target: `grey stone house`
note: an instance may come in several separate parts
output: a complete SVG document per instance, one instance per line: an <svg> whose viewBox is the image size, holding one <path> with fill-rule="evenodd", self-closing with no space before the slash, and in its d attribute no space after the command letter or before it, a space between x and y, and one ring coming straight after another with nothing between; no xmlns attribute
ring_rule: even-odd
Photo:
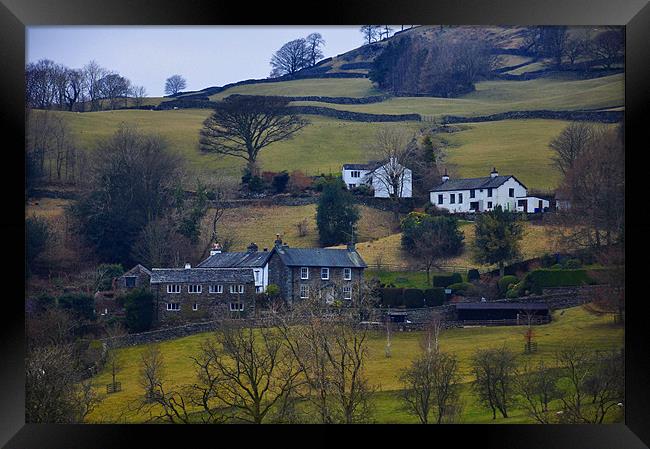
<svg viewBox="0 0 650 449"><path fill-rule="evenodd" d="M115 279L114 290L129 290L135 288L149 287L151 275L151 271L142 265L138 264L120 276Z"/></svg>
<svg viewBox="0 0 650 449"><path fill-rule="evenodd" d="M218 249L212 250L209 257L197 265L198 268L246 268L251 269L253 273L256 293L261 293L265 292L269 284L269 264L273 251L266 249L262 251L258 251L258 247L255 243L251 243L248 247L246 252L223 252Z"/></svg>
<svg viewBox="0 0 650 449"><path fill-rule="evenodd" d="M336 301L346 302L356 298L359 293L360 284L363 279L363 271L367 266L352 244L346 249L309 248L291 248L282 242L278 235L269 263L271 283L278 285L283 296L289 304L304 299L316 297L321 298L329 303Z"/></svg>
<svg viewBox="0 0 650 449"><path fill-rule="evenodd" d="M254 310L255 286L253 270L249 268L191 268L188 263L184 269L159 269L155 268L151 270L150 288L154 294L154 319L159 323L173 323L233 315L240 316L246 315Z"/></svg>

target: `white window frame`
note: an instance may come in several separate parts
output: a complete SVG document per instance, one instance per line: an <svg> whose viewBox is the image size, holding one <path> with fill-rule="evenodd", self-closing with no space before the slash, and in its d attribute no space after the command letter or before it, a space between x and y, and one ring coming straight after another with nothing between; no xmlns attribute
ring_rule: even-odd
<svg viewBox="0 0 650 449"><path fill-rule="evenodd" d="M167 287L167 293L170 294L180 294L181 292L181 285L179 284L168 284Z"/></svg>
<svg viewBox="0 0 650 449"><path fill-rule="evenodd" d="M352 170L350 173L350 177L353 178L359 178L360 176L360 171L358 170Z"/></svg>
<svg viewBox="0 0 650 449"><path fill-rule="evenodd" d="M188 293L193 294L201 294L202 292L202 285L200 284L188 284ZM192 291L193 288L196 291Z"/></svg>
<svg viewBox="0 0 650 449"><path fill-rule="evenodd" d="M461 204L463 203L463 195L462 193L458 193L458 203Z"/></svg>
<svg viewBox="0 0 650 449"><path fill-rule="evenodd" d="M343 279L346 280L351 280L352 278L352 269L350 268L344 268L343 271Z"/></svg>
<svg viewBox="0 0 650 449"><path fill-rule="evenodd" d="M219 284L211 284L209 287L209 293L212 294L222 294L223 292L223 285Z"/></svg>
<svg viewBox="0 0 650 449"><path fill-rule="evenodd" d="M299 295L301 299L305 299L309 298L309 285L303 284L301 284L300 287L299 291Z"/></svg>
<svg viewBox="0 0 650 449"><path fill-rule="evenodd" d="M455 193L450 193L449 196L450 194L449 199L450 197L449 202L451 204L455 204Z"/></svg>
<svg viewBox="0 0 650 449"><path fill-rule="evenodd" d="M243 302L230 302L229 305L229 310L232 312L240 312L244 310L244 306Z"/></svg>
<svg viewBox="0 0 650 449"><path fill-rule="evenodd" d="M438 203L436 204L444 204L444 194L438 194Z"/></svg>
<svg viewBox="0 0 650 449"><path fill-rule="evenodd" d="M194 303L192 306L192 310L195 311L199 310L198 309L198 303Z"/></svg>
<svg viewBox="0 0 650 449"><path fill-rule="evenodd" d="M302 280L308 280L309 278L309 268L307 267L301 267L300 278ZM306 274L306 275L303 276L303 270Z"/></svg>
<svg viewBox="0 0 650 449"><path fill-rule="evenodd" d="M244 285L241 284L237 285L236 285L232 284L234 285L230 285L230 293L233 294L243 294L244 292Z"/></svg>
<svg viewBox="0 0 650 449"><path fill-rule="evenodd" d="M321 267L321 280L329 280L330 278L330 271L328 267ZM323 277L323 274L326 273L326 277Z"/></svg>
<svg viewBox="0 0 650 449"><path fill-rule="evenodd" d="M172 311L177 312L175 311L180 311L180 303L166 303L166 310L168 311ZM173 306L177 306L178 307L173 307Z"/></svg>
<svg viewBox="0 0 650 449"><path fill-rule="evenodd" d="M253 270L254 274L255 283L258 284L256 283L260 282L260 277L261 273L260 270Z"/></svg>
<svg viewBox="0 0 650 449"><path fill-rule="evenodd" d="M350 286L344 286L343 289L343 295L344 299L352 299L352 287Z"/></svg>

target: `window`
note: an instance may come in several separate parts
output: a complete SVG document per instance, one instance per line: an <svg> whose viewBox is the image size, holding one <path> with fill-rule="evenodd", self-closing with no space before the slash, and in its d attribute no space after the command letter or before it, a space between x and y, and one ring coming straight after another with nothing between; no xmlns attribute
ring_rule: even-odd
<svg viewBox="0 0 650 449"><path fill-rule="evenodd" d="M202 286L199 284L192 284L188 285L188 293L197 294L203 293L202 292Z"/></svg>
<svg viewBox="0 0 650 449"><path fill-rule="evenodd" d="M492 197L492 190L493 190L492 188L488 188L487 191L487 195L488 197Z"/></svg>
<svg viewBox="0 0 650 449"><path fill-rule="evenodd" d="M351 177L354 178L359 178L360 176L360 171L351 171Z"/></svg>
<svg viewBox="0 0 650 449"><path fill-rule="evenodd" d="M515 189L513 188L509 188L509 197L514 197L515 193L514 192Z"/></svg>
<svg viewBox="0 0 650 449"><path fill-rule="evenodd" d="M244 304L240 302L231 302L229 305L230 311L233 312L240 312L244 310Z"/></svg>
<svg viewBox="0 0 650 449"><path fill-rule="evenodd" d="M475 189L471 189L470 192L470 198L475 198Z"/></svg>
<svg viewBox="0 0 650 449"><path fill-rule="evenodd" d="M136 285L136 276L128 276L126 277L125 278L125 284L126 288L134 288Z"/></svg>
<svg viewBox="0 0 650 449"><path fill-rule="evenodd" d="M180 304L178 303L167 303L166 306L166 310L169 311L179 311L180 309Z"/></svg>
<svg viewBox="0 0 650 449"><path fill-rule="evenodd" d="M348 184L348 188L351 189L355 188L356 186L356 184Z"/></svg>
<svg viewBox="0 0 650 449"><path fill-rule="evenodd" d="M256 293L262 293L263 291L263 286L256 286Z"/></svg>
<svg viewBox="0 0 650 449"><path fill-rule="evenodd" d="M171 284L167 285L167 293L181 293L181 285L177 284Z"/></svg>
<svg viewBox="0 0 650 449"><path fill-rule="evenodd" d="M488 209L491 209L492 207L492 203L493 205L492 201L488 201L487 206Z"/></svg>
<svg viewBox="0 0 650 449"><path fill-rule="evenodd" d="M324 280L329 280L329 268L321 268L321 279Z"/></svg>
<svg viewBox="0 0 650 449"><path fill-rule="evenodd" d="M193 312L194 311L197 311L198 309L198 304L196 303L194 303L192 307Z"/></svg>
<svg viewBox="0 0 650 449"><path fill-rule="evenodd" d="M443 198L443 194L438 194L438 204L443 204L444 200Z"/></svg>
<svg viewBox="0 0 650 449"><path fill-rule="evenodd" d="M453 194L450 194L450 204L455 204L455 194L451 193Z"/></svg>
<svg viewBox="0 0 650 449"><path fill-rule="evenodd" d="M254 270L254 273L255 283L257 283L261 282L261 274L259 270Z"/></svg>
<svg viewBox="0 0 650 449"><path fill-rule="evenodd" d="M219 294L223 293L223 285L218 285L214 284L209 286L209 293L214 294Z"/></svg>
<svg viewBox="0 0 650 449"><path fill-rule="evenodd" d="M231 285L230 288L230 293L236 293L243 294L244 292L244 285Z"/></svg>
<svg viewBox="0 0 650 449"><path fill-rule="evenodd" d="M304 299L309 297L309 286L307 285L302 284L301 286L300 284L300 298Z"/></svg>
<svg viewBox="0 0 650 449"><path fill-rule="evenodd" d="M464 194L460 193L458 195L458 202L459 204L463 202L463 195Z"/></svg>
<svg viewBox="0 0 650 449"><path fill-rule="evenodd" d="M343 276L344 280L351 280L352 278L352 273L351 268L344 268L343 272Z"/></svg>
<svg viewBox="0 0 650 449"><path fill-rule="evenodd" d="M308 279L309 279L309 271L308 267L301 267L301 279L305 280Z"/></svg>
<svg viewBox="0 0 650 449"><path fill-rule="evenodd" d="M343 293L344 299L352 299L352 287L350 286L345 286L347 287L343 287Z"/></svg>

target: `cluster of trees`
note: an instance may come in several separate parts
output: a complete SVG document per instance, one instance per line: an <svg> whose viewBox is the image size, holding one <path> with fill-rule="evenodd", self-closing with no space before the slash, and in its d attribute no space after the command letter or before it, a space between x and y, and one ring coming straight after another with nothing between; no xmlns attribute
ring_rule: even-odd
<svg viewBox="0 0 650 449"><path fill-rule="evenodd" d="M352 195L347 189L343 181L339 178L334 178L323 185L322 191L317 205L316 220L319 236L320 243L324 246L331 246L355 241L356 235L355 226L360 217L360 211L358 207L355 203Z"/></svg>
<svg viewBox="0 0 650 449"><path fill-rule="evenodd" d="M272 69L269 77L274 78L286 75L291 75L302 69L314 66L323 56L322 48L326 42L320 33L311 33L305 38L301 38L293 40L285 44L278 50L273 55L270 62Z"/></svg>
<svg viewBox="0 0 650 449"><path fill-rule="evenodd" d="M208 211L208 198L219 199L224 197L225 188L217 181L209 187L198 182L195 194L187 198L182 187L184 183L183 168L177 154L170 150L165 140L156 135L148 135L123 125L109 138L99 143L97 151L93 153L91 169L87 174L89 182L70 212L78 232L101 261L120 263L127 267L137 262L150 266L178 266L187 261L193 261L210 245L204 241L201 224Z"/></svg>
<svg viewBox="0 0 650 449"><path fill-rule="evenodd" d="M416 36L403 38L389 42L373 63L373 67L369 74L369 78L384 90L397 95L429 95L443 97L452 97L473 91L475 82L488 75L495 65L496 57L491 53L489 42L470 35L461 40L455 40L443 32L432 41Z"/></svg>
<svg viewBox="0 0 650 449"><path fill-rule="evenodd" d="M127 106L129 97L135 106L141 105L146 94L145 87L133 85L131 81L117 73L100 66L95 60L78 69L70 68L47 59L42 59L27 65L25 73L26 81L26 103L29 108L49 109L53 108L73 111L100 110L106 107L113 109L122 106Z"/></svg>
<svg viewBox="0 0 650 449"><path fill-rule="evenodd" d="M622 62L624 54L624 32L622 27L611 27L599 33L594 38L591 28L576 28L569 31L568 26L537 26L527 28L524 39L524 48L528 51L541 57L552 58L558 67L567 62L571 65L575 65L581 58L592 58L608 69L614 65Z"/></svg>
<svg viewBox="0 0 650 449"><path fill-rule="evenodd" d="M223 320L214 335L203 343L194 359L195 377L191 383L175 387L170 386L163 354L157 346L150 346L143 352L140 364L141 398L131 407L134 411L147 413L153 422L188 423L193 422L214 423L234 422L239 423L354 423L367 422L372 419L371 394L373 390L365 373L368 331L356 318L346 314L333 318L319 299L307 301L283 316L273 315L265 328L254 328L242 320ZM358 307L362 309L367 306L360 303Z"/></svg>
<svg viewBox="0 0 650 449"><path fill-rule="evenodd" d="M382 40L382 39L390 37L391 34L394 33L394 29L389 25L362 25L360 28L365 43L368 44ZM401 27L402 31L404 28L404 24Z"/></svg>
<svg viewBox="0 0 650 449"><path fill-rule="evenodd" d="M571 346L556 352L554 363L540 361L534 364L528 360L518 364L516 353L504 347L477 350L472 357L473 388L480 402L492 412L493 420L499 412L503 418L508 418L508 412L516 402L521 405L536 422L544 424L557 423L601 423L621 405L624 399L624 366L623 351L593 351L583 347Z"/></svg>

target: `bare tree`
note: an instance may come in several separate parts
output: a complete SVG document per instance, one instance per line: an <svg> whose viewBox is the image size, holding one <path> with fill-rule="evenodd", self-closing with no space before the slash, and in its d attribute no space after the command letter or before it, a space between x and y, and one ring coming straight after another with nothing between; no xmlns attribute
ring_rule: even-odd
<svg viewBox="0 0 650 449"><path fill-rule="evenodd" d="M201 131L200 146L202 151L242 158L247 161L248 170L254 175L257 171L257 158L260 151L272 143L288 139L308 124L306 120L292 113L287 108L288 100L278 97L258 97L230 96L218 104L214 112L204 123Z"/></svg>
<svg viewBox="0 0 650 449"><path fill-rule="evenodd" d="M615 27L596 36L593 40L591 46L592 55L597 58L601 58L602 62L608 70L613 65L617 63L622 62L624 53L624 34L621 27Z"/></svg>
<svg viewBox="0 0 650 449"><path fill-rule="evenodd" d="M313 66L323 57L323 53L321 48L325 43L325 41L320 33L311 33L306 37L307 59L309 66Z"/></svg>
<svg viewBox="0 0 650 449"><path fill-rule="evenodd" d="M515 354L504 346L500 348L477 350L472 357L472 370L475 377L473 387L480 401L492 411L493 419L496 419L496 414L497 410L501 413L504 418L508 418L507 411L513 400L513 383L515 364Z"/></svg>
<svg viewBox="0 0 650 449"><path fill-rule="evenodd" d="M103 98L108 99L110 109L116 109L121 101L126 103L130 87L130 81L116 73L109 73L99 80L100 91Z"/></svg>
<svg viewBox="0 0 650 449"><path fill-rule="evenodd" d="M272 57L270 63L273 68L270 75L272 77L278 77L284 75L291 75L302 69L311 65L310 58L311 55L309 45L304 38L300 38L291 41L283 45ZM314 50L318 50L316 45Z"/></svg>
<svg viewBox="0 0 650 449"><path fill-rule="evenodd" d="M401 198L404 193L405 186L410 182L411 172L410 167L415 159L417 147L414 135L401 128L391 127L383 127L376 133L375 140L371 146L371 150L379 161L378 166L368 175L386 190L393 205L393 213L395 221L399 221L399 211Z"/></svg>
<svg viewBox="0 0 650 449"><path fill-rule="evenodd" d="M91 110L94 111L102 108L99 101L102 95L102 90L101 81L106 75L108 71L93 60L86 64L83 68L86 89L91 103Z"/></svg>
<svg viewBox="0 0 650 449"><path fill-rule="evenodd" d="M65 87L63 92L69 111L73 111L76 104L79 102L83 95L84 83L84 75L83 70L67 69L65 73L66 81Z"/></svg>
<svg viewBox="0 0 650 449"><path fill-rule="evenodd" d="M553 139L549 145L556 153L553 159L556 166L564 176L570 170L575 162L585 150L589 147L594 136L595 129L593 125L585 122L571 122L557 137Z"/></svg>
<svg viewBox="0 0 650 449"><path fill-rule="evenodd" d="M176 74L166 79L165 86L165 93L168 95L175 95L179 92L186 88L187 84L186 79L180 75Z"/></svg>
<svg viewBox="0 0 650 449"><path fill-rule="evenodd" d="M363 34L364 40L367 44L371 44L372 42L376 41L379 35L381 27L380 25L362 25L359 31Z"/></svg>
<svg viewBox="0 0 650 449"><path fill-rule="evenodd" d="M393 31L394 31L393 28L388 25L385 25L381 26L379 31L380 35L380 39L382 35L384 38L388 38Z"/></svg>
<svg viewBox="0 0 650 449"><path fill-rule="evenodd" d="M537 422L544 424L554 423L556 414L549 409L550 402L560 398L560 392L557 387L560 373L556 367L546 365L544 361L540 360L535 366L529 361L525 361L522 366L515 369L514 381L515 389L522 399L522 405Z"/></svg>
<svg viewBox="0 0 650 449"><path fill-rule="evenodd" d="M147 96L146 90L144 86L135 86L135 85L131 87L130 94L132 96L133 100L134 106L138 107L143 105L146 94Z"/></svg>

